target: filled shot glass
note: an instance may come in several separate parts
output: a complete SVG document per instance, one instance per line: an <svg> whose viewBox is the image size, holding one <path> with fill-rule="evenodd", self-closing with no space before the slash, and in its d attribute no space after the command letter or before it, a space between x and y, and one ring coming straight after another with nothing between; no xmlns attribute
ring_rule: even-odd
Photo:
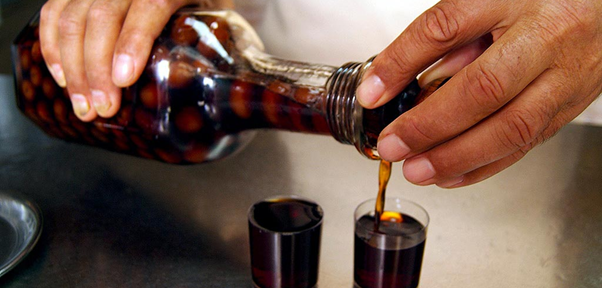
<svg viewBox="0 0 602 288"><path fill-rule="evenodd" d="M354 255L354 288L413 288L418 287L429 220L428 213L420 206L412 202L396 198L386 198L384 210L379 221L375 221L375 199L369 200L362 203L357 207L354 214L355 226Z"/></svg>
<svg viewBox="0 0 602 288"><path fill-rule="evenodd" d="M294 196L278 196L255 203L249 210L248 217L253 288L312 288L317 286L321 235L323 212L321 207L313 201Z"/></svg>

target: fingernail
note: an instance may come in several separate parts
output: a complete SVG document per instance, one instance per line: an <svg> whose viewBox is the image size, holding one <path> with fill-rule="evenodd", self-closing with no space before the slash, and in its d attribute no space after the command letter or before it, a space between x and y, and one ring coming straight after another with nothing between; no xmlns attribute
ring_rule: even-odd
<svg viewBox="0 0 602 288"><path fill-rule="evenodd" d="M100 90L92 90L91 93L92 95L93 105L97 112L102 115L103 114L108 111L111 106L111 104L108 98L104 92Z"/></svg>
<svg viewBox="0 0 602 288"><path fill-rule="evenodd" d="M52 66L51 64L51 72L53 75L55 79L55 80L60 87L66 87L66 81L64 73L61 65L57 64L53 64Z"/></svg>
<svg viewBox="0 0 602 288"><path fill-rule="evenodd" d="M382 139L383 140L378 141L377 147L380 157L388 161L394 162L402 160L410 153L410 149L398 136L394 134L390 134Z"/></svg>
<svg viewBox="0 0 602 288"><path fill-rule="evenodd" d="M81 94L75 94L71 95L71 100L72 104L75 114L81 117L84 117L89 111L90 110L90 106L85 96Z"/></svg>
<svg viewBox="0 0 602 288"><path fill-rule="evenodd" d="M436 185L442 188L451 188L457 186L462 183L463 183L464 179L464 176L461 176L448 180L441 182Z"/></svg>
<svg viewBox="0 0 602 288"><path fill-rule="evenodd" d="M426 181L432 180L436 173L432 164L426 157L422 157L415 158L406 160L403 166L403 170L405 178L409 181L413 183L422 184L433 184Z"/></svg>
<svg viewBox="0 0 602 288"><path fill-rule="evenodd" d="M116 59L114 67L113 75L113 79L117 85L124 86L128 84L133 74L134 69L134 65L132 57L126 54L120 54Z"/></svg>
<svg viewBox="0 0 602 288"><path fill-rule="evenodd" d="M371 75L362 81L362 82L357 89L357 98L362 106L368 106L372 105L378 101L385 92L385 86L381 79L376 75Z"/></svg>

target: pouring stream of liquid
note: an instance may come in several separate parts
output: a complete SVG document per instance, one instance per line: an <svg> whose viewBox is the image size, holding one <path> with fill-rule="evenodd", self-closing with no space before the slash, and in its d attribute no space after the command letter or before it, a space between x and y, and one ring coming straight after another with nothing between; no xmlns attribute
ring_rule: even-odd
<svg viewBox="0 0 602 288"><path fill-rule="evenodd" d="M391 175L392 163L381 159L379 169L379 188L375 208L375 230L379 230L378 229L381 219L381 217L384 211L385 199L387 185L389 181Z"/></svg>

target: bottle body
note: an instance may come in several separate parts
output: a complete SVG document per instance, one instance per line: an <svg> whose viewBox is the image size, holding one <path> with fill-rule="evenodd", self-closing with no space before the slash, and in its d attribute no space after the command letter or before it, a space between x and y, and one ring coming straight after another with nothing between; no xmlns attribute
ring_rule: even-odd
<svg viewBox="0 0 602 288"><path fill-rule="evenodd" d="M117 115L109 119L97 119L89 123L81 122L73 112L67 91L54 82L44 63L40 50L37 20L33 21L18 37L13 46L13 56L17 102L24 114L51 136L133 155L179 164L208 162L220 159L238 151L252 139L255 129L278 129L334 136L339 142L354 144L363 155L373 158L378 134L391 120L414 105L420 89L414 83L384 110L363 110L355 100L355 89L364 70L369 63L351 63L339 68L335 67L282 60L263 53L263 45L248 23L233 11L213 11L183 10L176 14L156 41L145 71L136 84L123 90L121 106Z"/></svg>

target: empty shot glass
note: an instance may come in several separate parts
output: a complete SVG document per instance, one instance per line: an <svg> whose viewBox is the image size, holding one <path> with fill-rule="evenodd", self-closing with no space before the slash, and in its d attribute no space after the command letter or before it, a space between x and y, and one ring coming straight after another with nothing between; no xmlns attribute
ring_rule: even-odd
<svg viewBox="0 0 602 288"><path fill-rule="evenodd" d="M321 207L313 201L294 196L278 196L256 202L249 210L248 217L252 276L254 288L311 288L316 287L318 278L320 247L323 212Z"/></svg>
<svg viewBox="0 0 602 288"><path fill-rule="evenodd" d="M362 203L357 207L354 214L355 226L354 255L354 288L413 288L418 287L429 220L428 213L422 207L415 203L397 198L386 198L384 210L379 221L375 221L375 199L369 200Z"/></svg>

